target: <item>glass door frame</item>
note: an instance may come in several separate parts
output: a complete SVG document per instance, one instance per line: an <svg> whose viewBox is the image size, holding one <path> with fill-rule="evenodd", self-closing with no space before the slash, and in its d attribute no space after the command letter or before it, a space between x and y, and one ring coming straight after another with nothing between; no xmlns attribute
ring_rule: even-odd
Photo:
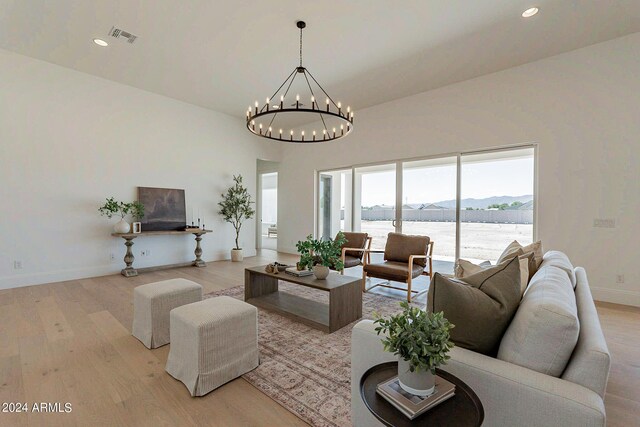
<svg viewBox="0 0 640 427"><path fill-rule="evenodd" d="M481 154L486 154L495 152L512 151L520 149L533 149L534 166L533 175L534 186L533 191L533 240L538 241L538 157L539 143L533 143L518 144L484 149L446 153L428 156L399 159L346 166L320 170L315 170L314 197L314 233L316 237L321 235L319 228L321 222L318 220L319 208L320 174L330 172L351 170L352 175L351 190L352 198L349 202L351 203L351 224L354 224L355 216L355 208L354 204L356 188L356 169L365 167L395 164L396 176L396 203L394 227L397 232L402 232L403 178L403 163L415 161L437 159L448 157L456 157L456 219L455 256L456 262L460 257L460 233L462 177L462 157L466 155Z"/></svg>

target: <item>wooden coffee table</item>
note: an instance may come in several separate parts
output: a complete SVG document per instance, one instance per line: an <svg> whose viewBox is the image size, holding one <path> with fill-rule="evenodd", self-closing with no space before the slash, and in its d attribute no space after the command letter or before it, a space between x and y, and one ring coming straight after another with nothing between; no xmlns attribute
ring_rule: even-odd
<svg viewBox="0 0 640 427"><path fill-rule="evenodd" d="M265 272L265 266L260 266L245 269L245 301L257 307L274 311L280 314L323 331L331 333L361 318L362 314L362 295L361 278L345 276L332 271L325 280L318 280L312 275L304 277L298 277L282 272L277 274ZM329 293L329 305L288 293L279 291L278 284L279 280Z"/></svg>

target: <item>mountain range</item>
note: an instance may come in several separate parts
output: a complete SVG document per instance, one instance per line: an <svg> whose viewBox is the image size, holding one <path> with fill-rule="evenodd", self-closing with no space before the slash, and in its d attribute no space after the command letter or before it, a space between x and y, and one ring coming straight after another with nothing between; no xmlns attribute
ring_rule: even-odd
<svg viewBox="0 0 640 427"><path fill-rule="evenodd" d="M520 196L495 196L479 199L471 198L461 199L461 209L471 208L478 209L478 208L485 209L490 205L507 203L510 204L516 201L526 203L533 200L533 195L524 195ZM455 199L435 202L433 204L444 208L455 209L456 205L456 200Z"/></svg>

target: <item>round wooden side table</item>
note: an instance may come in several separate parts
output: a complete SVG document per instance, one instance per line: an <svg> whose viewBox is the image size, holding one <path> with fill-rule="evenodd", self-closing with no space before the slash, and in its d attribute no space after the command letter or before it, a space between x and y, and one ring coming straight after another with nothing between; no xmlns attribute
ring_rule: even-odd
<svg viewBox="0 0 640 427"><path fill-rule="evenodd" d="M437 375L456 385L454 396L434 407L412 420L408 418L376 392L377 385L397 375L397 362L388 362L371 367L362 377L360 383L360 394L366 406L375 417L385 425L396 427L437 426L441 427L450 426L462 427L467 426L480 427L484 418L484 409L478 397L469 386L453 375L444 371L437 369Z"/></svg>

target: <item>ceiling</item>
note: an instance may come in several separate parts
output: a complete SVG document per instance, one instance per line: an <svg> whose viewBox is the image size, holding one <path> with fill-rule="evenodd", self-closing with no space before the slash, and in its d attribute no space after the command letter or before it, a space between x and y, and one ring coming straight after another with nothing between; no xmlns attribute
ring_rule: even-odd
<svg viewBox="0 0 640 427"><path fill-rule="evenodd" d="M303 18L307 23L304 38L305 65L335 99L359 109L526 63L585 46L640 31L640 0L387 0L271 0L216 1L122 0L0 0L0 47L9 50L242 118L249 105L272 94L298 63L298 32L294 22ZM107 36L113 25L138 36L134 45ZM540 7L540 14L524 20L520 13L532 5ZM91 40L97 37L111 42L107 48L97 47Z"/></svg>

